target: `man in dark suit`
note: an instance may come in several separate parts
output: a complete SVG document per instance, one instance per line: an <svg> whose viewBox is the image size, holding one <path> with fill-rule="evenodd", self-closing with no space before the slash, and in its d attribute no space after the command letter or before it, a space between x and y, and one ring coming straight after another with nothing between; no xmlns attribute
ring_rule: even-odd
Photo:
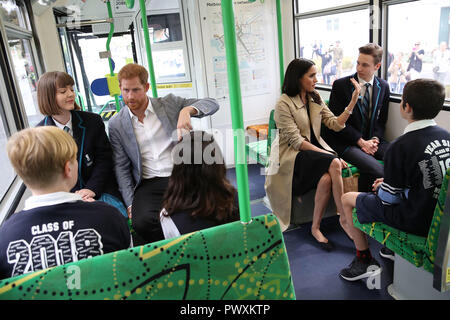
<svg viewBox="0 0 450 320"><path fill-rule="evenodd" d="M161 208L162 198L167 187L173 166L171 152L181 134L181 130L192 130L191 116L200 117L213 114L218 110L219 104L213 99L186 99L170 94L161 98L150 98L146 95L149 89L148 73L144 67L136 64L128 64L119 71L118 78L123 98L126 106L109 121L109 135L113 151L114 168L120 190L127 208L134 229L141 239L135 238L134 244L141 244L164 239L159 219Z"/></svg>
<svg viewBox="0 0 450 320"><path fill-rule="evenodd" d="M370 43L359 48L359 55L357 61L357 70L356 74L336 80L333 85L329 101L329 107L332 112L337 115L341 114L350 101L354 88L349 79L353 77L361 84L361 97L346 124L346 128L339 132L331 131L325 128L322 136L326 141L338 154L342 158L360 169L359 191L369 191L374 180L383 176L383 166L376 160L382 160L386 149L389 144L384 138L385 128L388 116L388 108L390 91L388 83L384 80L375 76L381 65L383 49L376 44Z"/></svg>

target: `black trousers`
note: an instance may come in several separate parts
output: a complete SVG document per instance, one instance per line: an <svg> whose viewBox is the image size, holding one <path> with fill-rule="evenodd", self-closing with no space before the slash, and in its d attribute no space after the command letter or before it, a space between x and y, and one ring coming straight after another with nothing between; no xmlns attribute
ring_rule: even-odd
<svg viewBox="0 0 450 320"><path fill-rule="evenodd" d="M360 176L358 180L358 191L363 192L368 192L372 191L372 185L375 179L384 177L384 166L376 160L383 160L384 154L386 150L389 145L389 142L381 141L378 147L378 149L374 156L370 155L366 153L357 146L352 146L347 149L341 156L342 159L351 164L356 166L360 171Z"/></svg>
<svg viewBox="0 0 450 320"><path fill-rule="evenodd" d="M159 215L162 208L162 199L168 185L169 177L157 177L149 179L143 180L135 191L132 206L132 225L137 234L138 235L132 239L135 246L157 241L165 239L164 237L160 223Z"/></svg>

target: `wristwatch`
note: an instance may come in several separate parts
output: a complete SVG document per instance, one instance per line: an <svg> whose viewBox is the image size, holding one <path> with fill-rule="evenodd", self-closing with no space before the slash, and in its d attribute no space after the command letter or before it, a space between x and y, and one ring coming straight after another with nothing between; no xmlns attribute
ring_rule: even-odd
<svg viewBox="0 0 450 320"><path fill-rule="evenodd" d="M350 115L352 114L353 110L350 111L350 109L349 111L347 106L344 110L346 112Z"/></svg>

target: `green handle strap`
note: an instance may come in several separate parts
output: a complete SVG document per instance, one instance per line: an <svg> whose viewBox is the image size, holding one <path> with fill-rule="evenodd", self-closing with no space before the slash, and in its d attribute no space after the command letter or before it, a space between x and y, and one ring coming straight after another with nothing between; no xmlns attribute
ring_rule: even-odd
<svg viewBox="0 0 450 320"><path fill-rule="evenodd" d="M106 44L106 49L109 53L110 51L110 43L114 33L114 23L110 21L110 29L108 37ZM105 3L107 4L108 14L109 18L111 19L113 18L111 4L109 0ZM112 60L111 57L108 57L108 61L110 70L110 75L114 77L114 72L112 64ZM116 111L119 111L120 109L119 99L117 94L115 95L114 95L116 107Z"/></svg>
<svg viewBox="0 0 450 320"><path fill-rule="evenodd" d="M251 222L251 216L247 165L245 159L245 140L242 109L242 102L240 86L239 69L236 45L235 23L232 0L221 0L223 25L224 29L225 46L227 63L228 79L230 100L232 121L232 125L234 133L234 141L236 170L240 216L241 222Z"/></svg>
<svg viewBox="0 0 450 320"><path fill-rule="evenodd" d="M150 40L148 29L147 17L146 12L145 0L140 0L140 8L141 12L142 26L143 30L147 56L148 66L150 78L152 94L154 98L158 97L157 92L156 81L155 77L154 70L152 55Z"/></svg>

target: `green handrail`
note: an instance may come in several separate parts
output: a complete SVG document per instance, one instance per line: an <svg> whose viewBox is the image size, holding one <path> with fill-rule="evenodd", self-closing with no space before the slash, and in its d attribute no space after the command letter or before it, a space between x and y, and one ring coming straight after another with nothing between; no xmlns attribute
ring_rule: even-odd
<svg viewBox="0 0 450 320"><path fill-rule="evenodd" d="M283 86L284 78L284 59L283 44L282 29L282 25L281 4L281 0L277 0L276 3L277 20L278 40L279 59L280 75L280 84L281 88Z"/></svg>
<svg viewBox="0 0 450 320"><path fill-rule="evenodd" d="M110 29L108 37L106 44L106 49L110 54L109 58L108 56L108 60L110 71L110 75L114 77L114 71L112 63L110 48L110 43L114 33L114 23L110 21ZM108 15L110 19L113 19L112 10L110 0L106 1L108 11ZM116 106L116 111L120 111L120 106L118 96L117 94L114 95Z"/></svg>
<svg viewBox="0 0 450 320"><path fill-rule="evenodd" d="M150 78L152 93L152 94L154 98L158 97L157 93L157 89L153 63L151 47L149 34L148 29L147 16L146 11L145 0L140 0L140 8L141 12L142 26L143 30L147 56L148 66Z"/></svg>
<svg viewBox="0 0 450 320"><path fill-rule="evenodd" d="M230 102L231 107L232 125L234 133L234 143L237 181L240 216L242 222L251 222L250 198L249 194L248 173L245 152L245 141L244 126L242 108L242 101L240 85L239 69L236 44L235 21L233 7L233 0L221 0L222 11L227 65Z"/></svg>

